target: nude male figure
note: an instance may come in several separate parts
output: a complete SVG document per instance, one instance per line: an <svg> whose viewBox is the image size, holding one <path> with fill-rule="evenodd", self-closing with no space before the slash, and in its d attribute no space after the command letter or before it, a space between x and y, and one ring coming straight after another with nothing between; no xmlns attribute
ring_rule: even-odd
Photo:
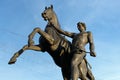
<svg viewBox="0 0 120 80"><path fill-rule="evenodd" d="M62 30L55 27L56 30L62 34L72 38L72 53L73 55L71 63L71 74L72 80L78 80L79 74L79 70L78 66L82 61L85 56L86 56L85 46L88 42L89 43L90 55L94 57L96 57L96 53L94 51L94 46L92 34L90 31L86 31L86 27L85 23L81 22L78 22L77 25L77 27L80 32L81 33L73 33L65 31ZM82 79L85 80L87 80L85 76L83 75L82 75ZM81 69L81 74L82 74L82 70Z"/></svg>

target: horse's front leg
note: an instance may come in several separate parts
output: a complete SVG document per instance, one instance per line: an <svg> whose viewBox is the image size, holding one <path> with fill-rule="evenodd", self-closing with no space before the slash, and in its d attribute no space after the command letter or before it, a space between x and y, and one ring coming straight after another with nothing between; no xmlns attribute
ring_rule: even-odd
<svg viewBox="0 0 120 80"><path fill-rule="evenodd" d="M40 46L36 45L31 46L25 45L24 47L14 54L8 63L9 64L14 64L17 60L18 57L26 50L30 50L41 51L42 49Z"/></svg>
<svg viewBox="0 0 120 80"><path fill-rule="evenodd" d="M29 38L28 43L28 45L33 45L34 43L34 41L32 40L36 32L37 33L38 33L47 40L48 43L52 45L54 43L54 39L51 37L53 36L51 36L39 28L35 28L32 32L28 37Z"/></svg>

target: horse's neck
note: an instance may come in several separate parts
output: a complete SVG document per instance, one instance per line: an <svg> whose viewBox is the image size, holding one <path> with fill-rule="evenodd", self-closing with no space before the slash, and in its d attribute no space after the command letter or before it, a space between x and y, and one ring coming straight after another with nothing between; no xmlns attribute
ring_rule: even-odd
<svg viewBox="0 0 120 80"><path fill-rule="evenodd" d="M59 22L57 17L55 13L54 12L52 20L51 19L51 23L54 24L52 25L58 28L60 28Z"/></svg>
<svg viewBox="0 0 120 80"><path fill-rule="evenodd" d="M54 26L58 28L60 28L60 27L57 17L55 20Z"/></svg>
<svg viewBox="0 0 120 80"><path fill-rule="evenodd" d="M53 13L52 17L53 18L49 20L47 25L45 29L45 33L46 32L53 37L56 41L59 40L60 40L60 36L62 36L57 32L55 28L53 28L53 26L59 28L60 28L60 27L57 17L55 13Z"/></svg>

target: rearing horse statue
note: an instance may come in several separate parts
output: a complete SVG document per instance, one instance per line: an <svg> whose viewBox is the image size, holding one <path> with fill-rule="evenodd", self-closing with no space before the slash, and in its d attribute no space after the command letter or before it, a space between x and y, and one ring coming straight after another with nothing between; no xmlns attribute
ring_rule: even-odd
<svg viewBox="0 0 120 80"><path fill-rule="evenodd" d="M16 62L17 58L26 50L32 50L45 52L45 51L49 53L53 59L56 65L57 65L62 68L61 69L63 77L64 80L69 80L71 79L70 74L71 76L71 71L70 66L72 65L70 65L72 54L70 53L71 49L71 43L63 36L54 29L53 26L60 28L60 26L56 15L54 11L53 12L53 7L51 4L51 7L45 7L45 9L42 14L42 18L43 17L45 21L48 21L48 25L47 23L45 30L44 31L39 28L35 28L30 34L28 37L29 38L28 40L28 44L23 47L23 48L16 52L10 60L8 64L12 64ZM85 76L90 80L94 80L94 77L91 72L87 65L87 61L85 58L79 66L80 69L81 67L83 71ZM39 39L39 43L38 45L34 45L34 43L33 38L36 33L38 33L42 36ZM83 77L82 76L80 73L80 76L81 80L85 80L81 78Z"/></svg>

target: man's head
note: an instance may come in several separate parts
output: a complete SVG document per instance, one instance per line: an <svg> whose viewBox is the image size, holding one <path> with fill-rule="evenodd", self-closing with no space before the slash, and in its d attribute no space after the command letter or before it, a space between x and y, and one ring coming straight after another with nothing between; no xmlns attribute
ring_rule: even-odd
<svg viewBox="0 0 120 80"><path fill-rule="evenodd" d="M78 30L81 31L81 32L86 30L86 26L85 23L81 22L78 22L77 25Z"/></svg>

